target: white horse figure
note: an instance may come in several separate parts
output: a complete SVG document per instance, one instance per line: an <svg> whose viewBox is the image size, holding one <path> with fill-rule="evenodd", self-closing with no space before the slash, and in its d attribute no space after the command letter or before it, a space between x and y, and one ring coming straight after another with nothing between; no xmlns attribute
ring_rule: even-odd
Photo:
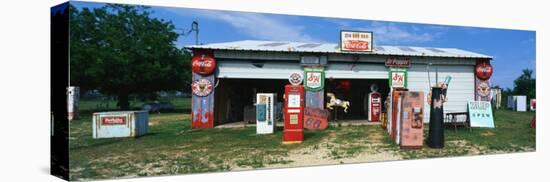
<svg viewBox="0 0 550 182"><path fill-rule="evenodd" d="M350 105L350 103L349 101L345 101L340 99L337 99L333 93L327 93L327 97L331 97L330 98L329 102L327 102L327 108L331 110L333 110L333 106L340 107L344 108L344 112L348 113L347 112L347 111Z"/></svg>

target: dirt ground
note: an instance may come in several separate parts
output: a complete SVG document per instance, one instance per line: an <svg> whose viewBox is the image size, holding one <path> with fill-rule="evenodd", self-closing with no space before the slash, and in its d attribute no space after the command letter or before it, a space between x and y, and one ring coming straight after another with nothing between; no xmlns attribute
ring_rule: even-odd
<svg viewBox="0 0 550 182"><path fill-rule="evenodd" d="M190 115L176 113L154 114L149 117L149 133L143 137L133 138L94 139L91 136L91 118L81 118L71 123L70 150L70 180L83 180L171 175L196 173L260 169L357 163L460 156L510 153L517 152L532 152L536 150L536 130L529 127L529 121L534 113L499 112L496 115L496 128L492 129L445 129L445 147L441 149L431 149L426 144L420 149L402 149L392 141L381 125L347 126L331 126L325 130L304 131L305 139L301 144L282 145L282 126L274 134L257 135L254 127L236 128L190 129ZM425 126L424 139L428 134L428 130Z"/></svg>

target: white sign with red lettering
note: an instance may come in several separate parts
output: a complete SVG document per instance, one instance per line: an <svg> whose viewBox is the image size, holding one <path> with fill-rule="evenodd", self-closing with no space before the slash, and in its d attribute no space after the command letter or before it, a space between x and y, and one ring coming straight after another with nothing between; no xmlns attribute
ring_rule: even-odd
<svg viewBox="0 0 550 182"><path fill-rule="evenodd" d="M399 87L401 88L405 87L405 72L392 72L391 75L391 86L395 88L395 87Z"/></svg>
<svg viewBox="0 0 550 182"><path fill-rule="evenodd" d="M322 87L322 77L321 72L307 72L307 86L313 89L316 89Z"/></svg>
<svg viewBox="0 0 550 182"><path fill-rule="evenodd" d="M373 33L371 32L355 31L341 31L341 38L340 47L342 51L351 51L368 52L372 52L373 48Z"/></svg>

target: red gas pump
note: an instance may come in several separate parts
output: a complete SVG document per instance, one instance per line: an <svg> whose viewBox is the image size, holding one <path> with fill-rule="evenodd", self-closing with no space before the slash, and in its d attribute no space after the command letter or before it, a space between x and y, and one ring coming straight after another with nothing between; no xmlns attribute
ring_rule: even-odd
<svg viewBox="0 0 550 182"><path fill-rule="evenodd" d="M304 87L301 85L285 85L285 92L284 97L285 101L284 108L284 123L283 140L283 144L296 143L301 143L303 140L303 126L304 104Z"/></svg>
<svg viewBox="0 0 550 182"><path fill-rule="evenodd" d="M368 94L369 100L369 111L368 120L372 122L376 122L380 121L381 109L381 94L377 92L372 92Z"/></svg>

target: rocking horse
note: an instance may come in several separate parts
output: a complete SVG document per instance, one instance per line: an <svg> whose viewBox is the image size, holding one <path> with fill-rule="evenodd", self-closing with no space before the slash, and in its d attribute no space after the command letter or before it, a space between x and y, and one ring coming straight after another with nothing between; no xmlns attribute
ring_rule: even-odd
<svg viewBox="0 0 550 182"><path fill-rule="evenodd" d="M327 97L331 97L330 98L329 102L328 102L326 107L331 110L335 109L333 107L333 106L340 107L344 108L344 112L347 113L347 111L350 105L350 102L348 101L344 101L340 99L337 99L333 93L327 93Z"/></svg>

